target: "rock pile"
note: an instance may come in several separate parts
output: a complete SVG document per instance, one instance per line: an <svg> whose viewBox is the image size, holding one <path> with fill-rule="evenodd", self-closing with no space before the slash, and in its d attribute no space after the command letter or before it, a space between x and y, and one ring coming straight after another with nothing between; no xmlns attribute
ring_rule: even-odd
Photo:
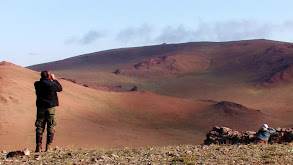
<svg viewBox="0 0 293 165"><path fill-rule="evenodd" d="M288 142L289 143L293 141L293 129L291 128L276 128L276 133L272 134L270 137L269 142L272 143L284 143Z"/></svg>
<svg viewBox="0 0 293 165"><path fill-rule="evenodd" d="M221 127L215 126L212 130L208 132L206 136L207 138L204 142L204 144L208 145L213 144L247 144L252 142L256 133L256 132L251 131L239 132L227 127Z"/></svg>
<svg viewBox="0 0 293 165"><path fill-rule="evenodd" d="M248 144L253 142L256 132L252 131L249 131L239 132L227 127L221 127L215 126L212 130L207 133L206 137L207 137L205 141L204 142L205 145L216 144ZM293 129L291 128L277 128L275 133L270 136L269 143L284 143L289 142L289 143L293 141Z"/></svg>

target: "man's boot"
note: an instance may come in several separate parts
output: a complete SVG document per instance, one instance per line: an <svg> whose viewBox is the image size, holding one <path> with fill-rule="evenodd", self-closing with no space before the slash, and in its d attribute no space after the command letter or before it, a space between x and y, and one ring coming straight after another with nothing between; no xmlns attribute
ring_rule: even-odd
<svg viewBox="0 0 293 165"><path fill-rule="evenodd" d="M36 133L36 148L35 152L41 152L42 150L42 133Z"/></svg>
<svg viewBox="0 0 293 165"><path fill-rule="evenodd" d="M46 148L46 152L50 152L52 149L52 144L54 136L54 133L48 132L47 133L47 139Z"/></svg>

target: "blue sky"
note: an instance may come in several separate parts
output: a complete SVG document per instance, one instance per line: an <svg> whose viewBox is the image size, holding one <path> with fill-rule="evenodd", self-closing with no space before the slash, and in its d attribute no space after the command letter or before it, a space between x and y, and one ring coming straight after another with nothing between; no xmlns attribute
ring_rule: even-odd
<svg viewBox="0 0 293 165"><path fill-rule="evenodd" d="M0 0L0 61L8 61L22 66L26 66L59 60L88 53L111 49L127 47L133 47L166 43L175 43L209 41L227 41L253 39L259 39L261 38L289 42L293 42L293 14L292 10L293 0L244 0L240 1L234 0L183 0L179 1L171 0L88 0L84 1L78 0L52 0L48 1L32 0Z"/></svg>

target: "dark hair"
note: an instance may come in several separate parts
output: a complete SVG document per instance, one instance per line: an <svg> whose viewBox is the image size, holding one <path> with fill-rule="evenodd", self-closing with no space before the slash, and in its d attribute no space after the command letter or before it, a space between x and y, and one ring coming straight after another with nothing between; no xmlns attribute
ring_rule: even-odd
<svg viewBox="0 0 293 165"><path fill-rule="evenodd" d="M45 70L44 69L41 73L41 78L44 79L49 79L50 78L50 74L49 71Z"/></svg>

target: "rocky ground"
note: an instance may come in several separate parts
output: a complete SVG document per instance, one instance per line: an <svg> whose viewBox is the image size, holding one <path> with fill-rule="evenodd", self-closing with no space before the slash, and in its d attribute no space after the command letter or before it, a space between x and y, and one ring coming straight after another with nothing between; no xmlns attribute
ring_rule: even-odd
<svg viewBox="0 0 293 165"><path fill-rule="evenodd" d="M64 149L56 147L52 152L48 153L43 152L39 153L30 152L25 155L20 152L15 152L15 154L11 154L11 152L2 151L0 155L1 159L0 164L191 164L266 164L293 164L293 143L288 143L286 144L275 144L271 145L259 144L237 145L186 145L162 147L129 148L110 150L90 150L80 149L74 150Z"/></svg>

